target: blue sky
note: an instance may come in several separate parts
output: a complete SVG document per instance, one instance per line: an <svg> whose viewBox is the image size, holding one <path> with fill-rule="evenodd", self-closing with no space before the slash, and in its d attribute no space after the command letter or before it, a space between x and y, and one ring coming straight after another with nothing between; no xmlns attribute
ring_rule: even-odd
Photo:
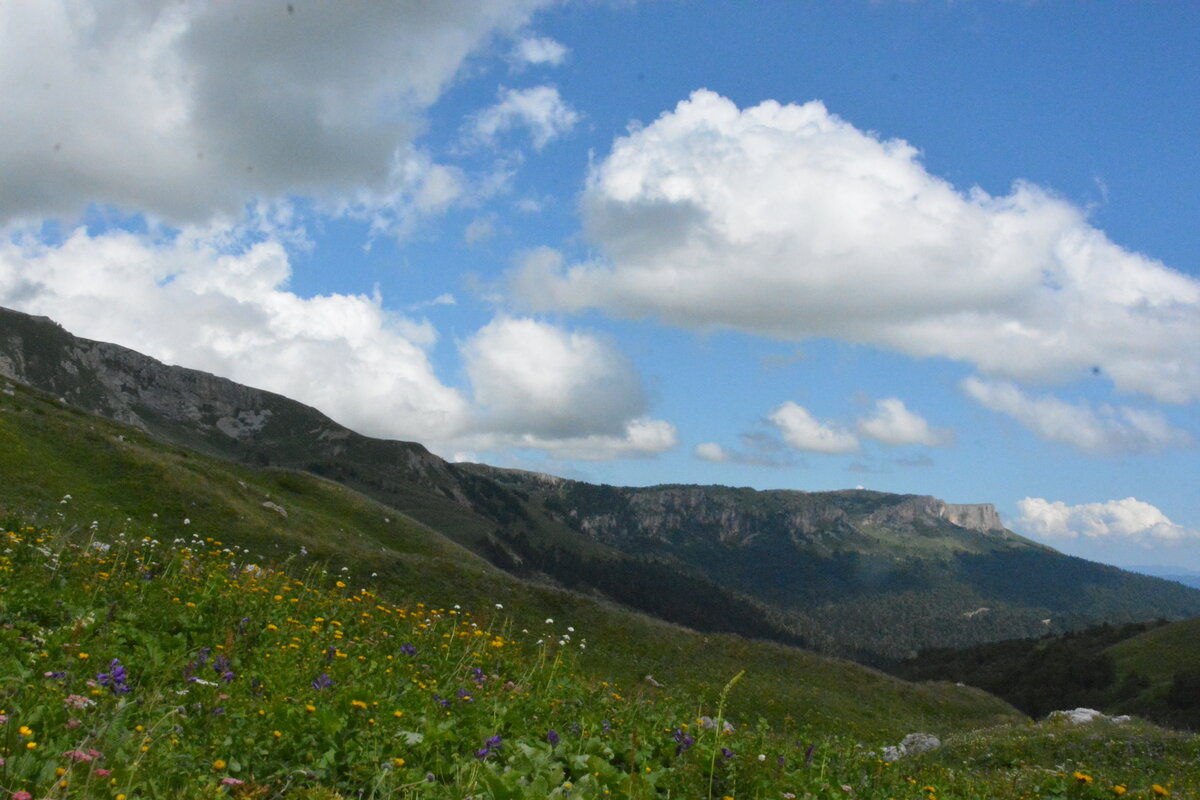
<svg viewBox="0 0 1200 800"><path fill-rule="evenodd" d="M1013 530L1098 561L1200 567L1200 494L1195 487L1200 416L1200 95L1199 11L1193 4L652 2L513 0L343 5L311 2L112 2L101 17L91 3L60 1L0 5L0 232L0 304L50 316L77 333L299 398L365 434L422 441L438 454L616 484L680 482L814 490L855 487L936 495L951 502L993 502Z"/></svg>

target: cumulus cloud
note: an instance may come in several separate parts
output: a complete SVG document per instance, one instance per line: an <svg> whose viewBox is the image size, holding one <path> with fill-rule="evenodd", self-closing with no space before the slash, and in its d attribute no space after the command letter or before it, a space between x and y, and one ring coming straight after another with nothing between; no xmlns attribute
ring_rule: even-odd
<svg viewBox="0 0 1200 800"><path fill-rule="evenodd" d="M607 459L651 455L676 446L675 426L646 416L647 403L637 372L615 347L596 337L529 319L498 318L459 345L474 396L441 382L427 354L439 337L431 322L387 311L379 294L331 294L304 298L286 289L292 270L286 250L277 240L254 236L233 227L209 226L162 237L122 231L91 235L81 227L53 245L30 233L11 232L0 239L0 305L51 317L79 336L123 344L164 361L207 371L296 399L367 435L422 441L438 451L526 448L565 458ZM451 294L413 308L454 303Z"/></svg>
<svg viewBox="0 0 1200 800"><path fill-rule="evenodd" d="M569 51L567 47L552 38L544 37L525 37L518 41L512 52L512 58L518 65L549 66L559 66L564 62Z"/></svg>
<svg viewBox="0 0 1200 800"><path fill-rule="evenodd" d="M1119 500L1069 506L1060 501L1051 502L1041 498L1027 497L1017 503L1022 515L1015 525L1034 538L1075 540L1080 538L1100 542L1150 544L1173 543L1200 540L1200 532L1175 524L1158 507L1131 497Z"/></svg>
<svg viewBox="0 0 1200 800"><path fill-rule="evenodd" d="M1104 404L1096 408L1085 402L1069 403L1053 396L1032 397L1010 382L985 380L970 376L960 384L966 394L989 410L1009 416L1043 440L1064 444L1090 454L1151 453L1190 445L1193 438L1185 431L1173 427L1160 411Z"/></svg>
<svg viewBox="0 0 1200 800"><path fill-rule="evenodd" d="M590 334L565 331L551 324L528 318L498 317L462 345L465 369L482 414L480 424L485 428L556 438L577 435L614 435L622 433L629 420L644 415L647 403L637 371L614 346Z"/></svg>
<svg viewBox="0 0 1200 800"><path fill-rule="evenodd" d="M487 437L481 441L485 443L481 449L529 449L544 452L556 458L595 461L636 458L648 458L672 449L678 445L677 427L667 421L641 417L627 422L620 434L598 434L550 439L532 434L506 435Z"/></svg>
<svg viewBox="0 0 1200 800"><path fill-rule="evenodd" d="M865 437L874 439L888 445L904 445L917 444L929 446L944 446L953 441L953 435L950 431L932 428L924 418L908 409L900 399L892 397L878 400L874 411L870 416L860 419L857 424L859 434Z"/></svg>
<svg viewBox="0 0 1200 800"><path fill-rule="evenodd" d="M195 0L166 4L118 0L100 6L81 0L46 0L34 3L0 3L0 150L0 221L77 213L93 202L180 221L205 221L220 213L236 214L248 200L292 195L384 203L417 192L430 203L444 202L449 174L434 170L415 189L404 186L410 160L406 152L423 125L423 113L439 96L468 55L522 28L547 0L468 0L453 3L403 2L342 5L306 0L283 3L224 3Z"/></svg>
<svg viewBox="0 0 1200 800"><path fill-rule="evenodd" d="M1067 381L1099 366L1119 390L1139 392L1166 403L1200 400L1200 281L1116 245L1088 223L1084 211L1036 186L1018 182L1007 196L994 197L977 188L962 192L924 169L916 149L902 140L884 140L831 114L820 102L784 106L772 100L744 110L711 91L698 91L652 123L621 136L588 177L581 204L587 232L604 257L571 265L537 258L510 274L512 294L532 310L599 308L629 317L655 316L671 324L697 329L726 328L789 340L828 337L876 345L918 357L938 356L964 361L989 374L1026 381Z"/></svg>
<svg viewBox="0 0 1200 800"><path fill-rule="evenodd" d="M860 449L859 440L854 434L836 423L819 421L806 409L791 401L786 401L769 414L769 420L776 426L786 443L799 450L830 454L854 453Z"/></svg>
<svg viewBox="0 0 1200 800"><path fill-rule="evenodd" d="M379 296L335 294L303 298L285 289L292 272L286 250L275 240L246 241L228 229L191 230L162 240L126 232L113 232L92 236L80 227L55 246L27 234L0 240L0 304L53 318L78 335L123 344L165 361L207 371L301 400L366 434L423 439L451 435L463 425L469 406L459 392L438 380L425 351L438 337L430 323L385 311Z"/></svg>
<svg viewBox="0 0 1200 800"><path fill-rule="evenodd" d="M548 86L539 86L521 90L501 88L497 103L476 115L469 126L471 138L483 143L492 143L501 134L520 127L528 128L535 149L539 150L552 140L571 130L581 117L578 113L563 101L556 88Z"/></svg>

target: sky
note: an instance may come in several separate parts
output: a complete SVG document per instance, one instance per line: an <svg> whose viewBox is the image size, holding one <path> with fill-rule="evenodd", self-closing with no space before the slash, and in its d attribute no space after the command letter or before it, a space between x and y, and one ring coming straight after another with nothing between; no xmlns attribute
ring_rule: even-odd
<svg viewBox="0 0 1200 800"><path fill-rule="evenodd" d="M933 495L954 503L993 502L1009 528L1066 552L1109 563L1200 569L1197 439L1200 428L1200 48L1200 5L1115 3L460 0L341 4L314 0L0 1L0 305L53 318L70 331L295 398L366 435L418 441L446 459L477 461L617 485L696 483L812 491L852 488Z"/></svg>

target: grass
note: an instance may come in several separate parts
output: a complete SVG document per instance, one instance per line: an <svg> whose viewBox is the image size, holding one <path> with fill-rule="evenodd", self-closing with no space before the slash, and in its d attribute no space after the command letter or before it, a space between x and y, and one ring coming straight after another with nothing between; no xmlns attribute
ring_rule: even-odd
<svg viewBox="0 0 1200 800"><path fill-rule="evenodd" d="M1119 677L1135 672L1149 679L1152 685L1169 685L1176 672L1196 668L1200 663L1200 618L1171 623L1152 629L1118 643L1108 649L1116 663Z"/></svg>
<svg viewBox="0 0 1200 800"><path fill-rule="evenodd" d="M122 530L108 537L87 529L67 535L10 524L0 565L0 789L10 798L354 797L498 798L604 797L867 798L1113 797L1119 785L1128 797L1191 796L1200 788L1197 738L1141 724L1016 723L949 735L944 748L889 764L854 737L801 715L777 725L726 707L743 690L739 671L711 701L677 692L650 693L594 676L580 660L612 643L571 619L522 619L500 603L477 609L416 603L399 605L338 569L329 571L291 559L273 567L214 537L181 536L167 543Z"/></svg>

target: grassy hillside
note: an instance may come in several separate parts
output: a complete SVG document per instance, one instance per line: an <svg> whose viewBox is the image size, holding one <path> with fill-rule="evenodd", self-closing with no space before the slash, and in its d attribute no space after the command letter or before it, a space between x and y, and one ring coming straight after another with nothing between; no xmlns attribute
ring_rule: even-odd
<svg viewBox="0 0 1200 800"><path fill-rule="evenodd" d="M586 635L606 638L610 646L581 655L581 669L630 684L636 691L657 692L643 680L648 673L671 689L711 700L730 675L745 669L748 674L733 702L734 710L753 708L778 721L791 714L823 727L889 739L917 729L941 732L980 725L1011 716L1012 709L982 693L948 685L915 686L868 669L791 648L724 635L702 635L566 591L522 583L439 534L343 486L301 472L234 465L173 446L165 446L146 435L65 406L16 385L0 401L0 506L12 519L69 530L94 530L100 535L150 536L164 541L197 536L240 547L261 561L321 565L356 585L373 584L390 600L487 609L500 602L508 616L528 628L548 617L567 620Z"/></svg>
<svg viewBox="0 0 1200 800"><path fill-rule="evenodd" d="M893 762L804 713L778 722L731 709L747 677L736 672L711 699L670 688L645 693L593 675L581 660L621 641L547 617L528 630L499 603L480 614L458 605L396 604L345 574L291 563L283 571L262 563L238 545L194 534L171 541L86 529L62 535L27 524L0 531L0 788L12 798L135 798L290 797L327 800L350 797L537 799L578 797L867 798L1155 797L1190 796L1200 787L1196 738L1140 724L1014 723L948 734L943 747ZM876 700L876 687L851 678L844 687L860 689L864 705Z"/></svg>

